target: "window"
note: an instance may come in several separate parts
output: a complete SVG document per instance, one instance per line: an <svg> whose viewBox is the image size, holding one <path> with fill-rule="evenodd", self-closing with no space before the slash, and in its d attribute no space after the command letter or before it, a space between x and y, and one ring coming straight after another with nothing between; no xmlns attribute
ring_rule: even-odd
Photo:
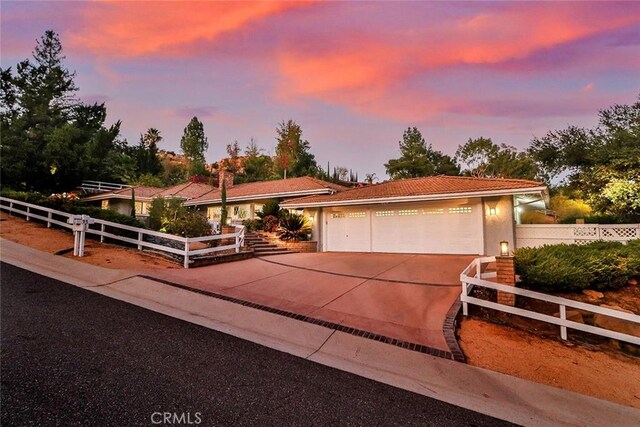
<svg viewBox="0 0 640 427"><path fill-rule="evenodd" d="M240 207L238 206L234 206L233 209L233 214L234 216L238 216L239 215Z"/></svg>
<svg viewBox="0 0 640 427"><path fill-rule="evenodd" d="M135 211L136 215L148 215L149 202L135 202Z"/></svg>
<svg viewBox="0 0 640 427"><path fill-rule="evenodd" d="M376 211L376 217L389 217L394 216L394 211L390 210L391 211Z"/></svg>
<svg viewBox="0 0 640 427"><path fill-rule="evenodd" d="M207 218L211 220L218 220L218 222L221 218L221 207L208 207L207 210Z"/></svg>
<svg viewBox="0 0 640 427"><path fill-rule="evenodd" d="M104 209L109 209L109 200L102 200L101 204L101 208Z"/></svg>
<svg viewBox="0 0 640 427"><path fill-rule="evenodd" d="M448 210L450 214L467 214L472 212L472 208L469 206L463 206L459 207L449 208Z"/></svg>
<svg viewBox="0 0 640 427"><path fill-rule="evenodd" d="M442 208L430 208L426 209L423 209L422 212L423 215L437 215L444 214L444 209Z"/></svg>
<svg viewBox="0 0 640 427"><path fill-rule="evenodd" d="M338 213L333 213L331 214L331 218L334 219L344 218L345 216L346 215L342 212L336 212Z"/></svg>
<svg viewBox="0 0 640 427"><path fill-rule="evenodd" d="M349 218L362 218L366 217L366 212L350 212L348 215Z"/></svg>
<svg viewBox="0 0 640 427"><path fill-rule="evenodd" d="M409 210L410 209L406 209L404 210L399 210L398 213L399 216L413 216L418 214L418 210L417 209L413 209Z"/></svg>

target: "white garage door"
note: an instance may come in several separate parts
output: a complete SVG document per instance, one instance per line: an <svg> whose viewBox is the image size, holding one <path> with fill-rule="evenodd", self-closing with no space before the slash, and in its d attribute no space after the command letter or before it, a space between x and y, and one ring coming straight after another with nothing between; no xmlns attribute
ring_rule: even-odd
<svg viewBox="0 0 640 427"><path fill-rule="evenodd" d="M407 253L483 254L482 204L479 200L470 200L398 206L388 205L346 209L328 213L327 230L327 250L332 251L382 252Z"/></svg>

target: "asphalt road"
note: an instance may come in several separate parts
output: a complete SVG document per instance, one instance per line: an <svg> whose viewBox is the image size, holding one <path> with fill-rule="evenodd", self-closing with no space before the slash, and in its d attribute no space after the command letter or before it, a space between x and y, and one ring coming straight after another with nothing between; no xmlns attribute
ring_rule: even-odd
<svg viewBox="0 0 640 427"><path fill-rule="evenodd" d="M90 426L181 425L223 426L352 425L488 426L507 424L496 419L334 369L112 299L2 263L0 292L1 304L1 409L1 426L37 425Z"/></svg>

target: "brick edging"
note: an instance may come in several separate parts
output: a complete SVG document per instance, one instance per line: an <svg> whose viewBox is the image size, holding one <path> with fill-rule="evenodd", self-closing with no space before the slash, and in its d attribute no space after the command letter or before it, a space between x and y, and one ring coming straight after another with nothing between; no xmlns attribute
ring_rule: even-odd
<svg viewBox="0 0 640 427"><path fill-rule="evenodd" d="M229 302L294 319L342 332L392 345L409 350L451 360L457 360L452 352L442 350L416 343L400 340L371 332L303 315L232 297L208 291L192 288L188 286L180 284L146 275L138 275L137 277L143 278L165 284L174 287Z"/></svg>
<svg viewBox="0 0 640 427"><path fill-rule="evenodd" d="M456 318L462 306L460 299L458 298L451 306L446 315L443 325L443 332L447 345L449 348L452 355L452 359L459 362L466 363L466 358L460 347L455 335L456 323Z"/></svg>

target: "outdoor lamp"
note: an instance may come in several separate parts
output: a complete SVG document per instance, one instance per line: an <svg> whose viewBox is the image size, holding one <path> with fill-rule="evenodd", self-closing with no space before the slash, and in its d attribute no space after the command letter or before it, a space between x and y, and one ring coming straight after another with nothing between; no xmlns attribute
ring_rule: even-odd
<svg viewBox="0 0 640 427"><path fill-rule="evenodd" d="M494 216L497 215L497 208L495 207L490 207L489 210L489 214L490 216Z"/></svg>
<svg viewBox="0 0 640 427"><path fill-rule="evenodd" d="M309 216L308 218L310 222L313 222L315 218L313 217L315 216Z"/></svg>
<svg viewBox="0 0 640 427"><path fill-rule="evenodd" d="M509 254L509 243L506 241L501 241L500 244L500 255L503 256L508 256Z"/></svg>

